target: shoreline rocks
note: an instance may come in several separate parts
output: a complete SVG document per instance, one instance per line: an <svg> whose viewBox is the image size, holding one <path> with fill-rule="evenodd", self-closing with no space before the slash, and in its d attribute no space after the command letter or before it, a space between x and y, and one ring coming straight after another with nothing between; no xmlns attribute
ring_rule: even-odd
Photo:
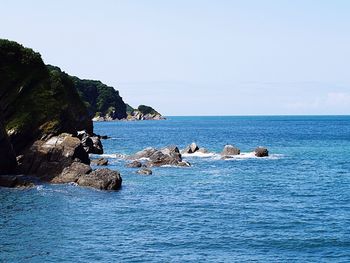
<svg viewBox="0 0 350 263"><path fill-rule="evenodd" d="M223 151L221 153L222 159L228 159L234 157L232 156L240 155L240 149L232 145L225 145Z"/></svg>
<svg viewBox="0 0 350 263"><path fill-rule="evenodd" d="M263 147L257 147L254 151L256 157L265 157L269 156L269 153L267 148Z"/></svg>
<svg viewBox="0 0 350 263"><path fill-rule="evenodd" d="M98 158L100 159L95 159L91 160L91 163L98 166L107 166L108 164L108 159L102 158Z"/></svg>
<svg viewBox="0 0 350 263"><path fill-rule="evenodd" d="M93 171L91 173L80 176L78 180L77 179L77 184L80 186L90 187L95 188L101 190L117 190L121 188L122 181L122 177L121 177L119 172L104 168L105 169L101 169Z"/></svg>
<svg viewBox="0 0 350 263"><path fill-rule="evenodd" d="M126 158L134 161L125 166L132 168L138 168L144 165L147 167L162 166L166 165L183 166L190 166L189 163L182 160L182 156L177 146L168 146L161 149L157 149L150 147L144 149ZM139 161L143 159L145 160L145 164Z"/></svg>
<svg viewBox="0 0 350 263"><path fill-rule="evenodd" d="M138 169L137 174L144 175L152 175L153 173L151 169L145 168L143 168L139 170Z"/></svg>

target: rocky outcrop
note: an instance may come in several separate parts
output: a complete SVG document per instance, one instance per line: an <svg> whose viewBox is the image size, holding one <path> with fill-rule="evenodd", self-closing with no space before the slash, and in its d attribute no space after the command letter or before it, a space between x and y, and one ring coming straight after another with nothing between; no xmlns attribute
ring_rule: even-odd
<svg viewBox="0 0 350 263"><path fill-rule="evenodd" d="M16 156L5 129L0 118L0 175L13 173L15 170L17 164L16 157Z"/></svg>
<svg viewBox="0 0 350 263"><path fill-rule="evenodd" d="M157 149L150 147L146 148L145 149L138 152L133 155L131 155L131 156L127 158L129 159L135 159L150 158L156 151L157 153Z"/></svg>
<svg viewBox="0 0 350 263"><path fill-rule="evenodd" d="M222 156L228 156L239 155L240 153L240 149L232 145L225 145L225 146L222 152L221 153Z"/></svg>
<svg viewBox="0 0 350 263"><path fill-rule="evenodd" d="M137 109L133 109L130 105L127 105L128 110L127 114L128 112L127 120L135 121L140 120L164 120L165 118L158 112L151 107L143 105L140 105Z"/></svg>
<svg viewBox="0 0 350 263"><path fill-rule="evenodd" d="M119 172L110 170L108 169L100 169L87 174L82 176L78 178L77 184L81 186L90 187L102 190L117 190L121 188L122 181L122 177L120 176Z"/></svg>
<svg viewBox="0 0 350 263"><path fill-rule="evenodd" d="M52 183L66 183L77 182L80 177L84 175L88 174L92 172L92 170L90 166L86 164L78 162L74 162L68 167L64 168L61 174L51 180Z"/></svg>
<svg viewBox="0 0 350 263"><path fill-rule="evenodd" d="M254 151L256 157L267 157L269 154L268 149L264 147L257 147Z"/></svg>
<svg viewBox="0 0 350 263"><path fill-rule="evenodd" d="M182 157L178 147L174 146L169 146L159 150L154 148L150 147L138 152L132 156L128 157L128 159L137 160L135 161L142 159L146 160L145 166L149 167L160 166L168 165L181 166L189 166L191 165L187 162L182 160ZM139 163L134 162L131 164L137 164L141 163L141 167L143 165L140 161Z"/></svg>
<svg viewBox="0 0 350 263"><path fill-rule="evenodd" d="M103 154L103 147L99 136L91 136L85 131L80 131L77 133L78 138L80 139L82 144L84 148L87 153L98 154Z"/></svg>
<svg viewBox="0 0 350 263"><path fill-rule="evenodd" d="M61 134L61 135L53 137L46 141L42 140L37 141L25 152L22 160L18 167L21 174L34 175L45 181L50 181L57 176L59 176L65 168L70 166L75 161L87 164L90 164L90 160L79 139L69 134Z"/></svg>
<svg viewBox="0 0 350 263"><path fill-rule="evenodd" d="M199 148L196 143L193 142L193 143L189 145L184 149L181 152L181 154L190 154L194 153L199 150Z"/></svg>
<svg viewBox="0 0 350 263"><path fill-rule="evenodd" d="M152 175L152 173L153 173L151 169L145 168L143 168L139 170L138 169L137 174L146 175Z"/></svg>

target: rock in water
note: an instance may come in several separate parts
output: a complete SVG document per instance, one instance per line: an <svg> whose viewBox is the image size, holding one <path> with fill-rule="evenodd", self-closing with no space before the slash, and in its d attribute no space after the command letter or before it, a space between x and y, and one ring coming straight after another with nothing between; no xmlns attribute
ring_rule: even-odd
<svg viewBox="0 0 350 263"><path fill-rule="evenodd" d="M199 150L199 148L196 143L193 142L190 146L191 152L194 153L198 150Z"/></svg>
<svg viewBox="0 0 350 263"><path fill-rule="evenodd" d="M3 174L8 174L12 173L15 169L17 164L16 157L15 153L9 140L8 136L4 127L0 119L0 175Z"/></svg>
<svg viewBox="0 0 350 263"><path fill-rule="evenodd" d="M146 148L144 150L140 151L133 155L128 158L129 159L135 159L148 158L157 151L157 149L150 147Z"/></svg>
<svg viewBox="0 0 350 263"><path fill-rule="evenodd" d="M99 136L91 136L85 131L79 131L77 135L77 136L81 141L82 144L84 148L87 153L98 154L103 154L103 147Z"/></svg>
<svg viewBox="0 0 350 263"><path fill-rule="evenodd" d="M96 160L92 160L91 162L96 165L101 166L107 166L108 164L108 160L104 158L100 158Z"/></svg>
<svg viewBox="0 0 350 263"><path fill-rule="evenodd" d="M182 158L178 148L175 146L169 146L167 147L162 149L155 152L149 157L150 161L146 164L151 167L154 166L173 165L178 165L181 161L182 163Z"/></svg>
<svg viewBox="0 0 350 263"><path fill-rule="evenodd" d="M255 156L260 157L267 157L269 154L268 149L264 147L257 147L254 152L255 152Z"/></svg>
<svg viewBox="0 0 350 263"><path fill-rule="evenodd" d="M221 154L222 156L235 155L239 155L240 153L240 149L232 145L225 145L225 146Z"/></svg>
<svg viewBox="0 0 350 263"><path fill-rule="evenodd" d="M80 177L86 174L89 174L92 170L90 166L89 165L77 162L73 162L69 167L64 168L63 172L58 176L54 178L51 182L54 183L64 183L77 182Z"/></svg>
<svg viewBox="0 0 350 263"><path fill-rule="evenodd" d="M199 150L199 148L197 144L193 142L192 144L191 144L181 151L181 154L190 154L194 153Z"/></svg>
<svg viewBox="0 0 350 263"><path fill-rule="evenodd" d="M90 164L90 160L79 139L69 134L61 134L61 135L53 137L46 141L39 140L34 143L24 154L22 162L19 166L19 172L25 174L34 175L45 181L50 181L55 177L60 175L64 168L68 167L75 161Z"/></svg>
<svg viewBox="0 0 350 263"><path fill-rule="evenodd" d="M142 163L138 161L134 161L132 162L127 164L126 167L131 168L138 168L142 167Z"/></svg>
<svg viewBox="0 0 350 263"><path fill-rule="evenodd" d="M152 170L150 169L144 168L137 171L138 174L147 175L152 175Z"/></svg>
<svg viewBox="0 0 350 263"><path fill-rule="evenodd" d="M122 181L122 177L121 177L119 172L104 168L105 169L99 169L94 171L89 174L79 177L78 182L77 180L78 185L83 186L90 187L102 190L117 190L121 188Z"/></svg>

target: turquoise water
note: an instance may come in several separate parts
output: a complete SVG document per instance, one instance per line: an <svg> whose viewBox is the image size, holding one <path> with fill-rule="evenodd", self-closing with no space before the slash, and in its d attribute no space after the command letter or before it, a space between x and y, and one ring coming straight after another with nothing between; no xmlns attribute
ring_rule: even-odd
<svg viewBox="0 0 350 263"><path fill-rule="evenodd" d="M311 117L284 116L280 117L171 117L166 121L122 122L95 123L95 132L113 137L104 141L105 152L110 162L109 168L119 170L123 177L123 188L116 192L105 192L68 185L41 185L31 189L0 189L0 262L218 262L350 262L350 117L343 116ZM115 153L130 154L148 146L159 147L175 144L182 148L193 141L209 149L213 154L203 157L185 157L193 166L189 168L163 167L153 169L153 176L143 176L135 174L133 169L125 168L123 160L115 158ZM235 144L246 154L244 158L223 161L213 153L220 152L226 143ZM259 145L268 147L272 155L268 158L254 159L249 153Z"/></svg>

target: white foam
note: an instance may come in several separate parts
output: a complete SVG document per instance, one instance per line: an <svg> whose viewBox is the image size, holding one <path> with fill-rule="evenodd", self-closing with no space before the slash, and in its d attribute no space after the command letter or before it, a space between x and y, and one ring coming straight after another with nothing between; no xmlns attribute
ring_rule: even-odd
<svg viewBox="0 0 350 263"><path fill-rule="evenodd" d="M209 152L209 153L196 152L194 153L185 153L181 155L184 157L192 157L207 158L213 157L217 155L218 154L214 153Z"/></svg>
<svg viewBox="0 0 350 263"><path fill-rule="evenodd" d="M255 156L255 152L242 152L241 154L237 155L228 156L230 157L226 159L223 159L228 161L233 160L237 160L254 159L267 159L274 160L279 159L283 157L283 155L279 154L270 154L269 156L263 157L259 157Z"/></svg>
<svg viewBox="0 0 350 263"><path fill-rule="evenodd" d="M255 156L255 152L243 152L238 155L228 155L228 158L222 158L221 154L210 152L211 153L206 153L194 152L196 153L188 154L182 154L183 157L188 158L194 157L195 158L210 158L214 160L219 160L221 159L229 161L232 160L237 160L256 159L273 159L273 160L282 158L284 156L280 154L270 154L269 156L265 157L259 157Z"/></svg>
<svg viewBox="0 0 350 263"><path fill-rule="evenodd" d="M96 157L102 157L106 158L119 159L124 159L128 156L124 154L104 154L96 155L94 154L91 156Z"/></svg>

